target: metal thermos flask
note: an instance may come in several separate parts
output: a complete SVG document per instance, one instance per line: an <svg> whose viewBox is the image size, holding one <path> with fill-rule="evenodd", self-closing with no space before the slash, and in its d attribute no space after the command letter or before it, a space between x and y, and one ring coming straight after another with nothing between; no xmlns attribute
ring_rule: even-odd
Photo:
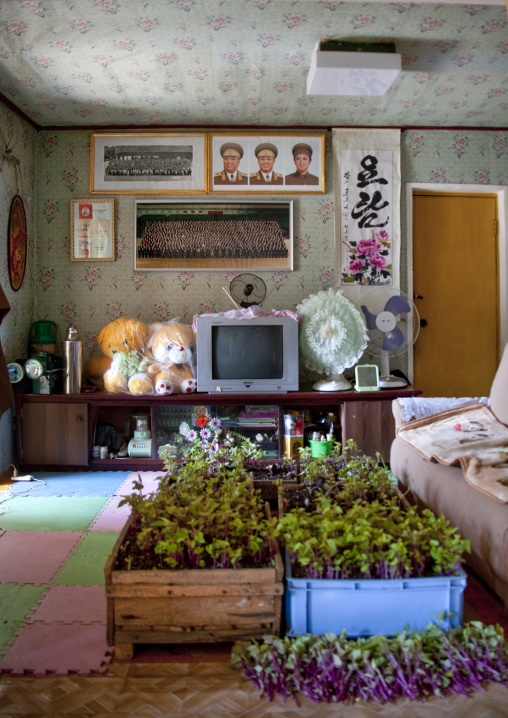
<svg viewBox="0 0 508 718"><path fill-rule="evenodd" d="M78 334L77 329L69 326L68 330L66 340L62 342L64 385L64 392L68 394L73 394L80 393L81 389L82 375L82 342L78 338Z"/></svg>

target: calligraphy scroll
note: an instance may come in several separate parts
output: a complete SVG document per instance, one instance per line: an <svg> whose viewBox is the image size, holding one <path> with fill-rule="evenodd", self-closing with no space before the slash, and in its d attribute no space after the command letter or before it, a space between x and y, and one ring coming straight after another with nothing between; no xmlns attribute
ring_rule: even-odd
<svg viewBox="0 0 508 718"><path fill-rule="evenodd" d="M334 159L334 181L336 200L335 210L337 243L340 247L337 260L339 264L341 286L398 286L399 281L400 247L400 130L348 130L332 129Z"/></svg>

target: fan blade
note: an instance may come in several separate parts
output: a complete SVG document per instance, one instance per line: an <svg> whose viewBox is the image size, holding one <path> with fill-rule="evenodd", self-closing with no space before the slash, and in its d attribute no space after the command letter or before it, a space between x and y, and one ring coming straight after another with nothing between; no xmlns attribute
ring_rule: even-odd
<svg viewBox="0 0 508 718"><path fill-rule="evenodd" d="M409 304L401 295L396 295L389 298L384 307L384 311L388 311L396 315L403 313L408 313L411 309Z"/></svg>
<svg viewBox="0 0 508 718"><path fill-rule="evenodd" d="M367 330L368 329L376 329L376 317L377 315L372 314L365 305L361 305L361 310L363 311L366 321Z"/></svg>
<svg viewBox="0 0 508 718"><path fill-rule="evenodd" d="M401 330L396 326L392 331L386 333L384 341L382 345L382 349L387 351L396 349L403 345L405 339L403 334Z"/></svg>

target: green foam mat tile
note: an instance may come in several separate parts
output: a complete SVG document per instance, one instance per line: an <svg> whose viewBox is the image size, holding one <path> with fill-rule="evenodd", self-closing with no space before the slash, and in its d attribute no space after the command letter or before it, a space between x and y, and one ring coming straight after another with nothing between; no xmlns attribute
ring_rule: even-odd
<svg viewBox="0 0 508 718"><path fill-rule="evenodd" d="M42 497L28 498L15 497L7 502L5 506L8 510L0 516L0 526L8 530L29 531L81 531L87 529L98 513L109 499L109 497Z"/></svg>
<svg viewBox="0 0 508 718"><path fill-rule="evenodd" d="M6 621L4 622L0 620L0 669L1 667L2 653L7 652L10 647L10 644L15 640L16 634L19 630L22 621Z"/></svg>
<svg viewBox="0 0 508 718"><path fill-rule="evenodd" d="M48 586L41 586L25 585L19 586L15 584L0 584L0 652L5 651L8 647L8 642L14 639L14 635L18 630L23 621L25 621L30 612L37 607L36 604L43 594L48 588Z"/></svg>
<svg viewBox="0 0 508 718"><path fill-rule="evenodd" d="M118 532L95 532L87 535L77 549L73 553L61 571L54 579L53 585L66 585L73 586L77 585L90 586L105 585L104 572L104 567L118 537Z"/></svg>

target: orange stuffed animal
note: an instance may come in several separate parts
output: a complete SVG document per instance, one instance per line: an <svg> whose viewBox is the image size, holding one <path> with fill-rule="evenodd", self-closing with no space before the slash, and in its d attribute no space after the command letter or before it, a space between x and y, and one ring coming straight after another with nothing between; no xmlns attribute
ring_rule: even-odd
<svg viewBox="0 0 508 718"><path fill-rule="evenodd" d="M151 361L146 355L147 328L143 322L135 319L119 318L104 327L99 334L97 340L103 353L112 359L111 366L104 374L104 387L107 392L112 393L152 394L154 389L153 378L146 371Z"/></svg>
<svg viewBox="0 0 508 718"><path fill-rule="evenodd" d="M196 391L197 385L195 370L196 362L196 339L191 327L176 321L171 321L164 324L159 324L151 326L152 333L148 341L148 346L155 362L148 368L148 373L153 376L156 394L189 393Z"/></svg>

